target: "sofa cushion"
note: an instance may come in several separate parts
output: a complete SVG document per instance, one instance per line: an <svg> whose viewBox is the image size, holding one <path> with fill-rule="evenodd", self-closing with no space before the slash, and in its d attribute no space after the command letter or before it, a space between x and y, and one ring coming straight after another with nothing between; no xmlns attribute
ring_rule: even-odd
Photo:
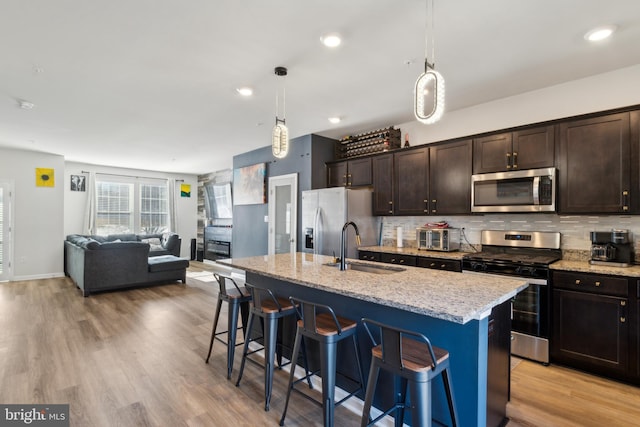
<svg viewBox="0 0 640 427"><path fill-rule="evenodd" d="M157 272L164 271L177 270L189 267L189 260L186 258L182 258L176 257L172 255L161 255L163 256L150 257L148 260L149 272Z"/></svg>
<svg viewBox="0 0 640 427"><path fill-rule="evenodd" d="M136 235L134 234L115 234L107 236L106 240L108 241L112 241L119 240L123 242L130 241L135 242L138 240Z"/></svg>
<svg viewBox="0 0 640 427"><path fill-rule="evenodd" d="M100 246L96 249L105 250L113 250L130 248L134 246L139 246L143 245L148 246L148 244L140 242L134 241L109 241L98 245Z"/></svg>
<svg viewBox="0 0 640 427"><path fill-rule="evenodd" d="M152 238L144 238L140 239L141 242L148 243L151 245L161 246L161 243L160 238L156 237Z"/></svg>
<svg viewBox="0 0 640 427"><path fill-rule="evenodd" d="M67 241L85 249L95 249L99 247L100 243L89 237L75 234L67 236Z"/></svg>

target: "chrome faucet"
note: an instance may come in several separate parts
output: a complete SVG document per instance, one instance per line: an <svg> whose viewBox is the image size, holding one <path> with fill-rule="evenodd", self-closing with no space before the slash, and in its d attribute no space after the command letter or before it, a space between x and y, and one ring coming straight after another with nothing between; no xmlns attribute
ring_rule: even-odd
<svg viewBox="0 0 640 427"><path fill-rule="evenodd" d="M361 244L361 241L357 225L354 222L350 221L345 223L342 229L341 239L340 256L340 264L339 269L342 271L346 270L346 231L350 224L354 228L356 235L356 244L359 245Z"/></svg>

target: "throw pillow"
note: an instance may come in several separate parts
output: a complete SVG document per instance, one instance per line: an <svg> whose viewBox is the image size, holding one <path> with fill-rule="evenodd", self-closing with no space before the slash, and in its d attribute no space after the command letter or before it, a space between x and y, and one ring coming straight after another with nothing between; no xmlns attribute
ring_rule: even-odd
<svg viewBox="0 0 640 427"><path fill-rule="evenodd" d="M159 246L161 245L160 238L150 238L148 239L144 239L140 240L144 243L147 243L153 246Z"/></svg>

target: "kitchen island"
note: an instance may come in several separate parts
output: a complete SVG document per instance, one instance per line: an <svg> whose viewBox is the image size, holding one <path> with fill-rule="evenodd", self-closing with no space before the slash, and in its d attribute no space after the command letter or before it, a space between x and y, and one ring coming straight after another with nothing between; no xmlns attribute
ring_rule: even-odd
<svg viewBox="0 0 640 427"><path fill-rule="evenodd" d="M366 317L419 332L429 337L432 343L449 351L454 394L458 410L459 424L465 426L487 426L487 381L489 320L492 310L502 307L503 323L508 323L508 301L528 285L525 280L501 279L410 267L387 274L378 274L350 269L343 271L331 265L332 257L302 253L223 260L217 262L246 271L246 282L269 288L281 295L289 295L330 305L338 314L355 319ZM447 408L441 381L439 378L433 385L433 418L448 422ZM371 343L363 330L358 330L359 342L366 376L370 362ZM383 391L390 389L379 385L374 405L386 406L391 396ZM503 359L507 375L508 386L508 357ZM385 267L375 263L368 263L376 267ZM508 343L503 352L508 353Z"/></svg>

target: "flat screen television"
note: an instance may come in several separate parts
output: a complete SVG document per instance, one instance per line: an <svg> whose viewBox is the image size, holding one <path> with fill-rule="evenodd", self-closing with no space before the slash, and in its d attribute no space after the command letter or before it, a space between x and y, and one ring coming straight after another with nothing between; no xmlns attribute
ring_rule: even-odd
<svg viewBox="0 0 640 427"><path fill-rule="evenodd" d="M226 182L224 183L206 183L204 187L205 193L205 206L208 218L215 219L231 219L233 206L232 201L232 197L231 182Z"/></svg>

